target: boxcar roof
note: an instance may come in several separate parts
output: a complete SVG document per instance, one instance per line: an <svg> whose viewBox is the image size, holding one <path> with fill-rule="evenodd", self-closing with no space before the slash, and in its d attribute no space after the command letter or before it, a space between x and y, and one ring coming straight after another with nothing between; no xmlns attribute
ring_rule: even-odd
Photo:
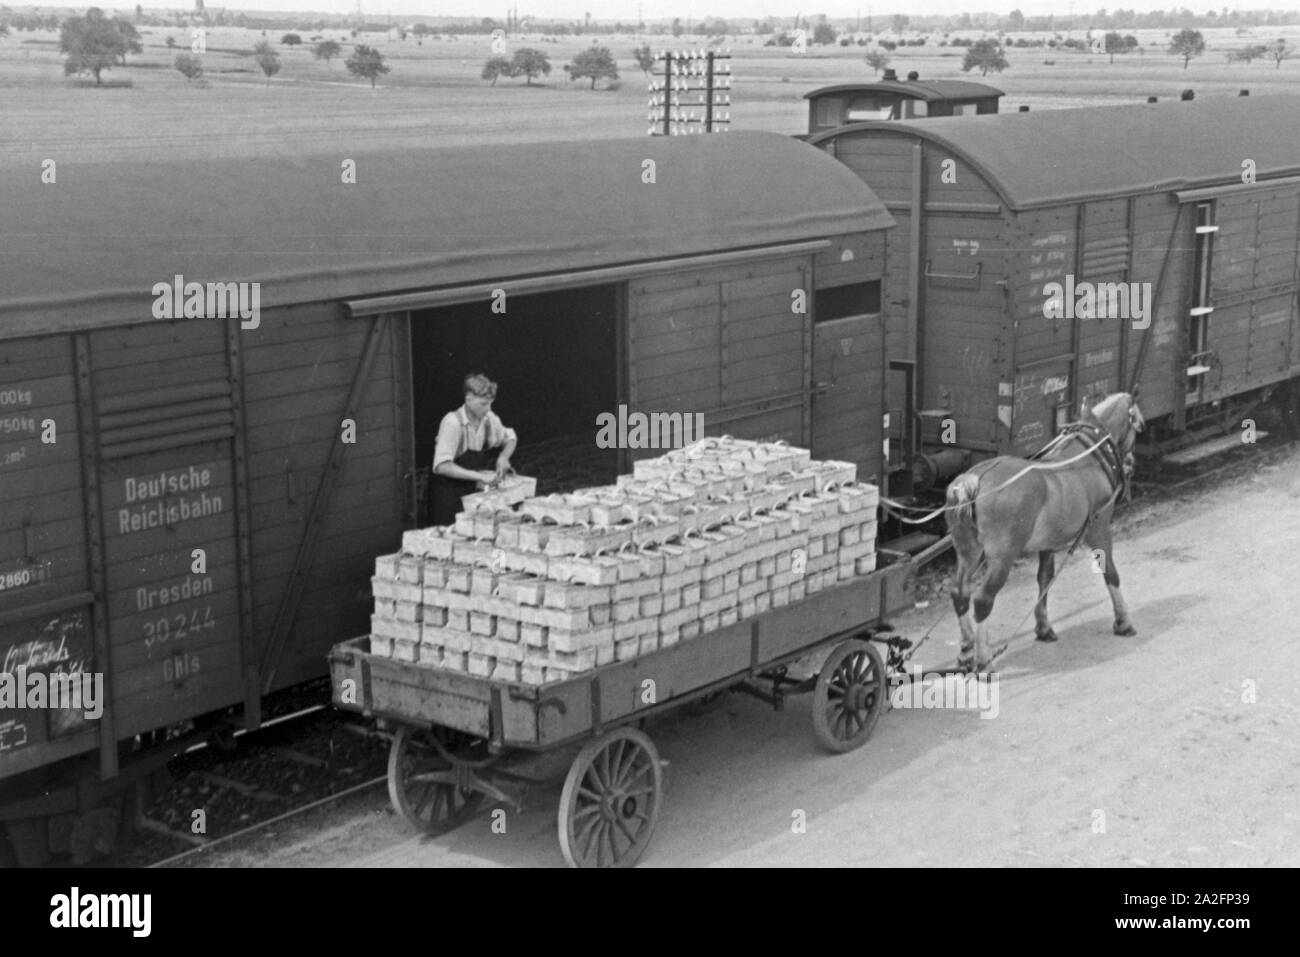
<svg viewBox="0 0 1300 957"><path fill-rule="evenodd" d="M875 92L901 93L927 101L982 98L1004 95L1003 91L988 85L972 81L939 79L935 80L883 80L874 82L837 84L816 89L804 94L804 98L810 99L824 95L846 92L860 93Z"/></svg>
<svg viewBox="0 0 1300 957"><path fill-rule="evenodd" d="M1013 210L1093 199L1241 182L1242 161L1254 160L1257 178L1300 172L1300 95L1237 97L967 117L850 124L808 139L814 146L839 136L907 136L927 140L963 159L987 181Z"/></svg>
<svg viewBox="0 0 1300 957"><path fill-rule="evenodd" d="M894 222L867 184L825 153L775 133L736 132L708 135L366 152L342 150L293 158L58 164L56 184L42 186L40 159L3 160L0 183L0 338L151 320L154 285L180 274L190 283L261 281L261 307L442 287L749 248L886 228ZM344 157L356 159L356 184L340 182ZM646 160L654 160L654 183L642 182Z"/></svg>

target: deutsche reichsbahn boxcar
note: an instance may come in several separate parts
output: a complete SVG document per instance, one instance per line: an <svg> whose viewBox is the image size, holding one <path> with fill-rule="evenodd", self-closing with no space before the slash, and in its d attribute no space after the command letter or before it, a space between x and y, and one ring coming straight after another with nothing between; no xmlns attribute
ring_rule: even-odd
<svg viewBox="0 0 1300 957"><path fill-rule="evenodd" d="M809 102L809 134L817 134L851 123L878 120L897 120L931 117L997 114L1003 91L979 82L947 79L921 80L917 71L910 72L905 80L899 80L893 69L886 69L881 80L875 82L838 84L815 89L804 95Z"/></svg>
<svg viewBox="0 0 1300 957"><path fill-rule="evenodd" d="M331 645L367 630L372 563L421 518L418 488L442 414L460 405L462 376L483 370L502 384L496 411L519 433L518 469L546 471L552 488L609 480L639 449L596 449L597 415L620 410L702 413L707 434L778 437L857 464L863 478L884 475L882 421L884 232L893 222L867 185L828 157L775 133L376 153L342 151L284 160L59 165L47 185L39 161L9 169L0 184L6 235L0 284L0 641L6 675L58 671L103 674L107 706L98 719L17 704L0 714L0 815L24 860L40 860L65 827L45 829L51 813L75 820L83 840L111 836L113 814L87 815L115 783L176 751L147 749L152 733L230 709L243 726L257 726L262 695L322 674Z"/></svg>
<svg viewBox="0 0 1300 957"><path fill-rule="evenodd" d="M953 420L956 448L979 454L1036 449L1090 397L1138 384L1153 439L1165 443L1199 423L1240 435L1240 420L1255 403L1300 375L1300 330L1297 326L1297 235L1300 230L1300 97L1248 97L990 116L969 122L953 119L851 125L810 139L869 182L899 222L889 249L890 296L886 308L894 361L916 364L916 412L926 449L945 450L942 422ZM952 450L923 461L918 477L929 483L960 469L963 457Z"/></svg>

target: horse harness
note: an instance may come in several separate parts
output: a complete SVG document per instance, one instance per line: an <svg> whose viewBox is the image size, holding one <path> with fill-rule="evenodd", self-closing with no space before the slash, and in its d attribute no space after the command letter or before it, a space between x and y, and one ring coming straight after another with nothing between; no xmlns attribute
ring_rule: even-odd
<svg viewBox="0 0 1300 957"><path fill-rule="evenodd" d="M1129 476L1114 440L1110 434L1095 424L1083 422L1074 422L1066 425L1054 439L1037 452L1029 456L1029 460L1040 460L1047 452L1075 435L1080 435L1085 441L1094 446L1093 457L1102 468L1112 489L1111 503L1121 497L1126 500L1129 496Z"/></svg>

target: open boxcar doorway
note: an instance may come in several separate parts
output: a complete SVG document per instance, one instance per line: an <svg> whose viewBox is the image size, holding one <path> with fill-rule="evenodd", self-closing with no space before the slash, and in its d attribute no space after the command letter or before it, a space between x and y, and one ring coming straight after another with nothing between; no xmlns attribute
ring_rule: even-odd
<svg viewBox="0 0 1300 957"><path fill-rule="evenodd" d="M518 473L538 478L539 495L615 481L619 467L618 449L598 449L596 419L601 412L617 412L620 392L620 284L610 284L533 295L506 296L504 313L492 311L491 299L412 312L411 318L414 441L419 484L420 524L426 524L428 502L425 487L441 417L463 404L463 380L466 374L480 371L500 385L493 410L519 437L512 463Z"/></svg>

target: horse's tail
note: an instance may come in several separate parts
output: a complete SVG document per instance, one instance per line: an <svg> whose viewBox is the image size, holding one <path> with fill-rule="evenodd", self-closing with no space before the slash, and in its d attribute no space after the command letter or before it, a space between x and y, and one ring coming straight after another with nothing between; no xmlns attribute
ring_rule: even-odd
<svg viewBox="0 0 1300 957"><path fill-rule="evenodd" d="M946 495L946 504L948 508L946 515L947 526L950 532L956 534L965 533L974 538L976 530L974 504L979 488L980 476L967 472L960 475L950 483Z"/></svg>

